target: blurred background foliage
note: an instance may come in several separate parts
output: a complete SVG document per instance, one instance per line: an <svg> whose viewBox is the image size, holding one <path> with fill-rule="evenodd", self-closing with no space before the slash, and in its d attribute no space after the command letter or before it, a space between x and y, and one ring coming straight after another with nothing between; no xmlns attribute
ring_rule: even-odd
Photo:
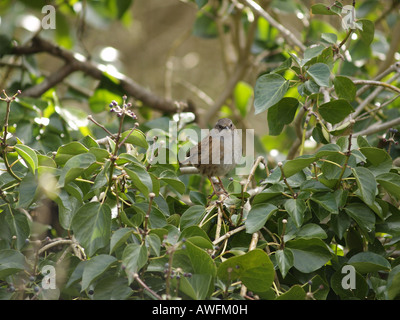
<svg viewBox="0 0 400 320"><path fill-rule="evenodd" d="M296 137L292 126L287 126L279 136L269 136L266 112L255 116L253 106L253 88L258 75L272 71L289 57L288 52L296 52L296 48L286 41L278 30L274 28L262 17L258 17L253 37L249 29L255 14L248 8L241 12L235 9L235 1L184 1L166 0L132 1L128 0L114 1L27 1L5 0L0 4L1 22L1 46L0 55L4 55L13 43L26 44L35 34L101 65L109 77L101 80L93 78L82 72L74 72L40 97L26 98L16 105L10 121L17 124L17 135L33 146L41 145L46 151L53 150L62 143L97 130L88 123L85 116L90 113L108 126L113 126L112 120L105 111L109 102L126 93L109 79L122 73L161 98L191 102L196 111L196 121L204 127L212 125L218 117L230 116L239 128L255 128L258 153L283 160ZM375 33L370 47L354 34L347 44L345 60L334 64L332 73L364 79L371 79L399 59L399 36L398 1L357 1L357 18L375 21ZM319 43L322 33L335 33L339 42L347 35L337 16L312 14L310 8L316 1L261 1L262 5L283 25L307 46ZM8 90L21 89L37 84L60 67L60 60L51 55L4 56L1 62L1 87ZM56 7L56 29L41 29L42 19L47 15L40 10L48 3ZM139 103L140 123L166 115L172 115ZM378 103L386 99L391 93L384 90L372 103ZM298 98L299 94L295 85L286 95ZM249 55L239 52L249 38ZM296 75L290 69L284 73L286 79L293 79ZM313 149L317 144L308 138L305 148ZM397 108L400 100L395 100L388 108Z"/></svg>

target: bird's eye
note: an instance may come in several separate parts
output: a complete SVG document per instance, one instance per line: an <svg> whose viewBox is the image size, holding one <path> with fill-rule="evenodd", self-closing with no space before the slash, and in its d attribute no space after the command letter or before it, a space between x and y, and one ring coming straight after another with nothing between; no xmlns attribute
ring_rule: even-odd
<svg viewBox="0 0 400 320"><path fill-rule="evenodd" d="M231 128L232 128L233 124L232 122L229 126Z"/></svg>

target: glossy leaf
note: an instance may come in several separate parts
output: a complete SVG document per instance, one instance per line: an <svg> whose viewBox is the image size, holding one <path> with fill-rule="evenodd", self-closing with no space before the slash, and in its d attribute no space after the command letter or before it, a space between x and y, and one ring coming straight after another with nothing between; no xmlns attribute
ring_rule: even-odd
<svg viewBox="0 0 400 320"><path fill-rule="evenodd" d="M254 99L255 114L258 114L268 109L280 101L284 96L289 87L289 82L284 78L278 74L270 73L272 74L265 74L261 76L257 79L254 91L255 98Z"/></svg>
<svg viewBox="0 0 400 320"><path fill-rule="evenodd" d="M262 228L265 224L266 222L278 209L277 207L271 204L267 203L261 203L259 204L253 205L251 209L248 214L247 218L245 222L246 230L247 233L252 233L256 232Z"/></svg>
<svg viewBox="0 0 400 320"><path fill-rule="evenodd" d="M111 227L111 208L106 204L102 204L98 202L91 202L84 205L80 208L78 210L73 217L72 222L72 229L77 240L84 247L86 252L89 257L94 255L96 251L108 245L110 241Z"/></svg>
<svg viewBox="0 0 400 320"><path fill-rule="evenodd" d="M24 161L33 175L35 172L38 166L38 158L36 152L31 148L25 145L19 144L15 145L16 150L19 155Z"/></svg>
<svg viewBox="0 0 400 320"><path fill-rule="evenodd" d="M255 249L243 255L232 257L223 262L218 268L218 277L225 281L232 281L238 278L250 291L266 291L272 284L274 277L274 268L272 263L267 254L263 251L259 249Z"/></svg>
<svg viewBox="0 0 400 320"><path fill-rule="evenodd" d="M350 114L354 111L353 107L349 104L349 102L343 99L339 99L337 100L333 100L329 102L322 104L318 109L323 119L332 124L336 124L342 121L343 120Z"/></svg>

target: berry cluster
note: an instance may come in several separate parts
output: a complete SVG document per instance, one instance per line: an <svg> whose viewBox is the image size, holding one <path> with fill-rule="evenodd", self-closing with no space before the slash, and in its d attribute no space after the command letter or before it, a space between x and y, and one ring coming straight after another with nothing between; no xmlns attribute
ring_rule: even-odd
<svg viewBox="0 0 400 320"><path fill-rule="evenodd" d="M132 117L130 118L137 119L137 117L135 113L132 110L128 109L132 107L132 103L126 103L127 97L125 94L123 97L123 102L122 107L114 100L109 104L110 110L110 112L115 112L118 117L125 116Z"/></svg>

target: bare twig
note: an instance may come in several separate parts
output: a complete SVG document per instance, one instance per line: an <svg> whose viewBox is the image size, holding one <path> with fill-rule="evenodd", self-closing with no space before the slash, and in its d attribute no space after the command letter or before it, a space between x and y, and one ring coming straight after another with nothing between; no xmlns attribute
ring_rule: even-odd
<svg viewBox="0 0 400 320"><path fill-rule="evenodd" d="M383 131L395 126L400 125L400 118L397 118L383 123L382 122L378 122L366 129L358 132L353 133L353 137L361 136L366 135L370 135L378 132Z"/></svg>
<svg viewBox="0 0 400 320"><path fill-rule="evenodd" d="M217 239L214 240L213 243L215 245L228 238L234 234L239 232L245 229L245 225L241 225L243 226L237 227L237 228L227 232L223 235Z"/></svg>
<svg viewBox="0 0 400 320"><path fill-rule="evenodd" d="M270 15L258 4L252 0L239 0L253 10L255 12L267 20L274 28L278 29L278 30L287 41L289 43L293 45L298 47L300 51L305 51L306 48L300 40L289 30L282 25L277 21Z"/></svg>
<svg viewBox="0 0 400 320"><path fill-rule="evenodd" d="M96 65L91 61L79 59L71 52L60 47L46 40L39 37L34 37L30 45L24 46L17 46L13 48L12 53L18 55L26 55L44 52L48 53L65 61L66 65L59 70L62 74L53 73L47 80L24 91L24 96L38 97L54 85L60 82L73 71L81 71L95 79L100 80L104 77L104 72L100 65ZM146 105L152 108L163 112L172 113L176 112L176 104L171 99L164 99L156 95L124 75L112 75L118 79L121 87L128 95L132 96L141 101Z"/></svg>
<svg viewBox="0 0 400 320"><path fill-rule="evenodd" d="M158 300L163 300L161 296L160 296L154 291L148 287L146 283L142 280L140 278L138 274L139 273L133 273L133 278L138 282L141 287L150 293Z"/></svg>

